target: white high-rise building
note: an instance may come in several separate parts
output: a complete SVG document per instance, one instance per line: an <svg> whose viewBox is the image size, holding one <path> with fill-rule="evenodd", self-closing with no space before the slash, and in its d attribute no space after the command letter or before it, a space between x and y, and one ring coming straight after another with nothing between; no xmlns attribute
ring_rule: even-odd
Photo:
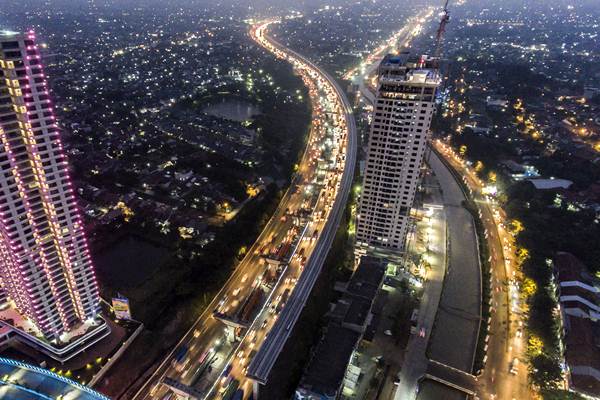
<svg viewBox="0 0 600 400"><path fill-rule="evenodd" d="M99 291L86 242L83 222L77 207L72 184L69 178L68 165L61 141L38 49L33 31L23 34L0 32L0 281L6 306L23 317L19 329L63 347L76 337L81 337L99 325Z"/></svg>
<svg viewBox="0 0 600 400"><path fill-rule="evenodd" d="M356 236L359 247L380 249L395 252L399 252L403 250L409 224L409 216L419 182L420 172L430 132L431 119L435 109L435 98L436 90L441 82L437 67L437 60L426 55L412 56L407 53L396 55L387 55L382 61L379 67L378 91L375 98L360 205L358 215Z"/></svg>

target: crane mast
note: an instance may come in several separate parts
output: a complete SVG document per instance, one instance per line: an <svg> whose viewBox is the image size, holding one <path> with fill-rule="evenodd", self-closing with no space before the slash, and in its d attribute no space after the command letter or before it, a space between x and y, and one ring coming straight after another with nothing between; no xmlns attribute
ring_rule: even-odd
<svg viewBox="0 0 600 400"><path fill-rule="evenodd" d="M435 52L434 56L439 59L441 52L441 45L443 37L445 32L446 26L450 19L448 9L448 4L449 0L446 0L443 10L442 15L436 35L436 41Z"/></svg>

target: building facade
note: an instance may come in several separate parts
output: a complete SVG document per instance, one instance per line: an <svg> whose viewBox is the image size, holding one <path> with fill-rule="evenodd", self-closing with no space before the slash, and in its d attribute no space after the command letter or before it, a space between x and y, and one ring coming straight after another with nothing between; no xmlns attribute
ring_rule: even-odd
<svg viewBox="0 0 600 400"><path fill-rule="evenodd" d="M77 207L73 187L69 179L68 164L62 145L34 32L22 34L6 32L0 34L0 277L3 294L9 308L16 310L31 325L35 335L53 343L67 343L74 331L83 332L86 324L95 324L99 315L99 292L84 232L83 222Z"/></svg>
<svg viewBox="0 0 600 400"><path fill-rule="evenodd" d="M561 333L561 345L569 390L581 393L594 398L600 397L600 282L588 269L584 264L571 253L559 252L554 256L554 274L556 293L559 302Z"/></svg>
<svg viewBox="0 0 600 400"><path fill-rule="evenodd" d="M431 119L435 109L435 97L440 81L436 60L427 56L412 56L407 53L403 53L398 56L387 55L381 62L378 72L379 77L367 150L367 156L357 223L357 244L364 248L376 248L399 253L403 250L409 224L410 213L419 181L421 168L430 132Z"/></svg>

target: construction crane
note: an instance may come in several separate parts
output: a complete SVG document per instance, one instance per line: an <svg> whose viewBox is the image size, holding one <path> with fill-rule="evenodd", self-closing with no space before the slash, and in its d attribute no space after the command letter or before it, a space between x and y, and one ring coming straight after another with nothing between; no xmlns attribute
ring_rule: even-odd
<svg viewBox="0 0 600 400"><path fill-rule="evenodd" d="M449 0L446 0L442 13L442 15L436 35L435 57L439 59L441 52L441 48L442 40L446 29L446 25L449 23L450 18L448 10L448 6Z"/></svg>

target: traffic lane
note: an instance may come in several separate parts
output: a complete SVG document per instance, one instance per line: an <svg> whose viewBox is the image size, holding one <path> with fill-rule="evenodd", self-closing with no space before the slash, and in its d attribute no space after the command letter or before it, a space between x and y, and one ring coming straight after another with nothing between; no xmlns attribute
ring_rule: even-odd
<svg viewBox="0 0 600 400"><path fill-rule="evenodd" d="M283 284L278 286L271 297L271 301L265 304L265 307L255 320L253 324L245 335L231 358L232 369L231 374L240 381L240 387L248 383L244 371L251 361L249 357L250 353L254 350L258 350L269 333L278 317L279 313L270 311L278 306L277 299L288 289L292 290L295 289L292 279L298 279L300 272L300 263L296 260L292 260L282 276ZM305 246L306 254L310 254L314 247L313 241L308 240ZM218 395L219 386L213 392L213 398ZM298 246L302 246L302 239ZM262 325L265 320L267 325ZM290 280L288 284L288 277Z"/></svg>
<svg viewBox="0 0 600 400"><path fill-rule="evenodd" d="M314 274L319 272L314 268L310 268L310 264L313 257L322 257L322 252L323 242L317 241L315 245L315 249L307 262L308 270L304 271L301 278L284 311L284 315L277 321L277 325L274 326L271 331L272 336L269 336L269 341L263 344L269 346L268 350L273 348L280 349L287 338L280 333L284 330L289 331L289 327L294 323L298 312L298 308L302 309L306 297L308 293L306 292L313 286L309 283L314 279ZM270 357L266 360L268 369L273 364L279 353L271 350L267 353ZM258 373L265 374L264 365L260 365L256 368ZM326 233L331 235L331 230ZM265 351L262 347L261 352Z"/></svg>
<svg viewBox="0 0 600 400"><path fill-rule="evenodd" d="M199 356L204 351L207 346L213 344L210 342L208 343L196 343L196 348L192 351L190 356L191 358ZM225 332L221 329L217 329L218 335L221 335ZM190 383L193 379L193 377L189 377L188 382L183 383ZM212 336L210 332L205 332L209 337ZM284 226L280 231L285 232L286 230ZM282 288L279 292L283 292L286 288ZM259 257L256 261L262 261ZM189 346L194 346L194 344L190 343ZM190 368L195 368L195 366L191 365ZM187 373L181 373L182 376ZM177 378L177 376L173 376L171 377ZM257 276L261 274L256 274ZM236 354L238 351L236 349Z"/></svg>
<svg viewBox="0 0 600 400"><path fill-rule="evenodd" d="M285 209L282 205L283 201L278 208L275 215L276 218L272 218L269 222L269 226L273 222L280 227L278 233L281 233L286 230L279 224L277 224L278 219L285 213ZM317 166L310 165L306 165L311 161L307 161L308 157L305 156L301 164L306 170L311 171L314 175L314 170ZM215 309L211 306L217 305L226 294L222 296L217 295L213 300L210 305L209 310ZM225 293L230 290L235 286L236 282L231 281L226 283L224 287ZM253 254L256 247L260 244L260 240L257 240L251 248L251 254ZM264 229L259 238L260 239L265 237L269 234L268 229ZM235 274L239 269L240 273L244 268L243 264L239 264L241 265L236 269L232 278L233 279ZM201 325L203 322L201 321L202 315L196 323L195 326ZM162 369L168 369L168 365L167 367L164 363ZM290 197L286 203L291 201L292 196L290 194ZM286 198L289 194L289 191L286 194ZM315 132L311 129L311 133ZM190 334L191 330L187 333ZM178 348L179 346L175 347Z"/></svg>
<svg viewBox="0 0 600 400"><path fill-rule="evenodd" d="M177 371L170 360L165 369L164 374L158 382L158 384L167 376L174 379L181 380L181 376L185 373L183 372L192 366L193 360L200 356L199 347L205 347L199 342L194 349L185 358L189 360L187 363L186 369L183 371ZM170 391L164 385L160 385L158 390L152 398L160 398L161 395L165 395ZM211 334L211 331L217 328L215 324L209 324L204 327L207 331L205 334ZM190 342L186 342L186 345L190 346L193 344Z"/></svg>
<svg viewBox="0 0 600 400"><path fill-rule="evenodd" d="M513 347L518 339L515 334L511 336L510 303L507 285L506 265L504 261L503 248L497 225L492 224L493 218L492 211L486 202L481 208L484 223L489 234L488 242L491 246L493 252L492 267L493 280L492 295L494 310L490 332L487 366L483 373L488 395L496 395L498 399L514 399L515 392L520 392L519 378L509 373L509 365L514 358L521 356L519 351L513 352ZM498 386L498 382L504 383Z"/></svg>
<svg viewBox="0 0 600 400"><path fill-rule="evenodd" d="M352 129L352 133L349 133L348 139L348 148L352 148L352 140L354 137L354 126L352 118L349 119L348 129ZM344 101L345 106L348 104L347 99L340 95L341 91L335 82L331 81L334 88L338 93L338 94ZM276 346L282 343L279 342L285 340L281 336L277 334L276 339L279 343L270 342ZM350 160L350 159L354 160L356 155L352 152L350 152L350 155L346 161ZM325 238L327 239L331 237L331 231L329 230ZM283 325L280 322L278 325L280 329L283 326L289 322L287 320ZM336 190L339 190L339 187L343 185L339 182L336 187ZM348 180L345 172L342 179ZM288 313L287 316L296 315L292 313ZM333 206L339 208L339 204L336 204ZM348 189L345 185L344 190ZM320 254L322 250L318 250ZM315 257L314 253L311 257ZM319 241L317 245L322 242ZM308 61L307 64L311 64ZM336 217L340 216L336 214ZM300 290L297 287L296 290ZM286 309L289 309L289 305ZM346 115L347 119L349 117ZM346 172L346 169L343 171ZM322 234L320 239L321 241ZM294 298L291 299L294 301ZM335 218L338 219L339 221L339 218ZM311 272L314 273L314 271ZM303 276L304 278L304 273Z"/></svg>
<svg viewBox="0 0 600 400"><path fill-rule="evenodd" d="M509 365L514 358L522 358L524 353L523 338L516 338L516 329L511 329L514 322L511 317L507 270L510 266L511 260L506 255L503 243L507 234L501 235L501 229L495 222L492 209L489 203L481 200L481 211L485 226L491 236L488 240L493 254L492 273L501 291L496 290L492 293L493 305L497 311L502 309L507 311L493 313L490 339L488 350L488 361L482 379L486 384L486 394L497 399L503 399L524 398L530 395L525 368L521 368L516 375L508 373ZM472 187L480 190L481 186L469 170L463 173L467 178L467 183ZM464 171L464 166L450 157L450 161L456 169ZM508 266L504 259L508 260Z"/></svg>
<svg viewBox="0 0 600 400"><path fill-rule="evenodd" d="M224 334L224 328L215 320L210 321L210 329L205 329L201 336L198 337L198 340L188 342L187 344L190 349L190 353L189 358L194 359L199 357L208 347L212 346L214 337L222 337ZM189 374L189 370L197 368L197 366L193 362L182 372L177 372L172 369L170 372L170 377L177 379L187 384L191 383L195 378L194 374ZM255 265L260 265L253 274L249 274L255 279L263 273L266 268L266 265L261 265L265 262L259 257L254 257L250 262L255 262ZM282 227L278 233L282 233L285 232L287 227ZM236 297L241 298L245 297L241 293ZM246 282L251 282L253 281L246 277ZM242 284L241 280L238 284ZM231 292L228 293L231 297ZM232 300L230 296L229 301Z"/></svg>
<svg viewBox="0 0 600 400"><path fill-rule="evenodd" d="M225 328L218 321L214 320L213 326L216 328L213 333L206 331L207 337L212 338L208 340L212 340L213 336L220 336L224 335ZM195 350L195 356L199 356L206 348L208 346L212 345L212 342L199 344ZM258 273L254 275L257 277L263 273L266 266L258 268ZM232 351L232 353L226 355L224 358L228 358L230 355L234 355L240 351L237 349ZM257 257L257 261L265 262L262 259ZM189 368L196 368L196 366L192 364ZM285 232L287 229L281 229L281 232ZM188 381L183 383L188 383L191 381L191 377ZM178 376L173 376L176 378L181 376L182 374ZM250 283L250 280L246 281ZM218 374L215 375L218 377ZM284 289L280 290L283 291Z"/></svg>
<svg viewBox="0 0 600 400"><path fill-rule="evenodd" d="M296 259L291 261L290 267L286 269L282 278L284 281L284 285L281 285L276 288L270 298L275 299L287 289L293 289L292 285L288 284L288 278L297 278L299 274L299 264ZM305 235L304 238L300 237L295 250L299 248L304 248L306 253L309 257L313 249L313 240L306 240L308 236ZM249 336L246 334L240 345L233 353L242 354L242 357L248 356L239 351L243 349L245 353L249 353L249 344L245 343L245 339ZM315 212L327 205L320 200L316 202L318 203ZM255 348L259 347L263 339L259 333L254 349ZM248 333L261 321L260 315L255 321L253 325L249 330ZM265 304L265 308L263 312L269 319L270 317L268 311L269 309L268 304ZM317 229L321 228L321 224L315 223L311 230ZM268 332L270 328L267 326L264 332ZM234 369L233 374L238 375ZM246 364L248 360L244 360L244 364ZM232 358L235 364L236 359ZM239 367L243 370L243 365ZM272 320L277 319L274 316Z"/></svg>
<svg viewBox="0 0 600 400"><path fill-rule="evenodd" d="M251 255L251 259L241 263L235 271L241 271L236 278L238 279L229 283L224 291L224 295L231 292L232 289L239 285L243 277L241 273L242 270L246 271L245 274L248 274L255 278L260 275L260 268L253 268L251 266L256 264L256 262L261 258L253 257ZM263 231L263 235L266 239L273 233L279 235L286 231L286 227L282 227L281 225L278 225L273 228ZM163 367L164 371L159 381L165 376L168 371L176 379L179 377L174 369L168 364ZM211 304L212 305L217 305L222 299L222 297L216 296ZM282 207L279 211L276 216L280 218L285 212L285 208ZM206 321L204 320L195 324L196 329L200 326L206 325ZM183 340L183 342L187 342L191 344L188 337ZM196 345L199 347L204 347L201 342ZM196 355L203 350L197 349ZM253 247L257 247L257 243L254 243ZM193 330L191 330L189 334L193 335ZM209 310L212 314L213 307ZM252 268L252 272L247 270ZM213 324L214 327L218 326Z"/></svg>
<svg viewBox="0 0 600 400"><path fill-rule="evenodd" d="M278 302L273 301L269 303L262 313L255 326L251 328L236 351L236 356L233 360L233 368L232 373L241 383L246 379L244 371L251 361L250 356L251 352L259 349L262 342L267 335L276 319L278 314L272 311L272 307L274 308L279 306ZM291 286L287 285L282 285L281 289L275 293L273 298L277 299L280 296ZM294 272L289 275L295 276ZM262 325L266 320L266 325ZM241 357L237 354L241 352Z"/></svg>

